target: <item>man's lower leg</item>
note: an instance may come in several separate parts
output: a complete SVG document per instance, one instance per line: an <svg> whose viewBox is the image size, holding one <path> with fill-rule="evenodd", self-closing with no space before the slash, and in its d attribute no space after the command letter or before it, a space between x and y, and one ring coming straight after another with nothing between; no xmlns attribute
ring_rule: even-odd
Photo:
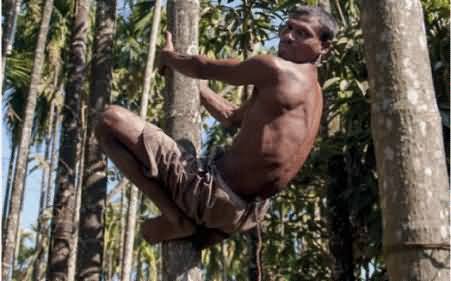
<svg viewBox="0 0 451 281"><path fill-rule="evenodd" d="M104 137L100 142L102 147L107 155L124 175L146 195L151 199L164 215L168 221L174 224L174 230L179 231L179 235L188 236L195 232L195 226L193 222L187 218L171 199L169 195L162 188L159 183L145 176L143 172L143 168L139 161L128 151L126 147L114 138L114 136Z"/></svg>

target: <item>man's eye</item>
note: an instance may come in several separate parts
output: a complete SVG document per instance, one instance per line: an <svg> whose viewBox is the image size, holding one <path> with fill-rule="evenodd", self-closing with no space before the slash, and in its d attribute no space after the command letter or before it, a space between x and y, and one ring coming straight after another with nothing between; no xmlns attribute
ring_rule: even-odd
<svg viewBox="0 0 451 281"><path fill-rule="evenodd" d="M292 27L293 26L289 25L287 26L288 30L292 30Z"/></svg>
<svg viewBox="0 0 451 281"><path fill-rule="evenodd" d="M303 37L307 37L307 33L305 31L299 30L296 32L298 36Z"/></svg>

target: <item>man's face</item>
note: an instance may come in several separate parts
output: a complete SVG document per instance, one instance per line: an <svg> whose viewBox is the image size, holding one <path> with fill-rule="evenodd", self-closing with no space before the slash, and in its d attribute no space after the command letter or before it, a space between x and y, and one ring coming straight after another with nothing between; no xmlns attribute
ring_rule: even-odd
<svg viewBox="0 0 451 281"><path fill-rule="evenodd" d="M303 17L289 18L285 25L282 26L279 34L280 38L278 54L281 57L287 60L299 63L308 62L314 62L323 51L324 53L324 47L318 36L319 32L319 21L317 17L301 16Z"/></svg>

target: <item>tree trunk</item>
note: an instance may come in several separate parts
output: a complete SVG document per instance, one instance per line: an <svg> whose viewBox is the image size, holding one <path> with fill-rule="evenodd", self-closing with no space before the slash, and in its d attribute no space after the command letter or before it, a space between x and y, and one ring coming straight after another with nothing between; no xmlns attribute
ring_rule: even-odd
<svg viewBox="0 0 451 281"><path fill-rule="evenodd" d="M138 209L138 191L136 187L132 185L131 187L128 206L126 227L125 234L123 252L123 256L121 272L121 281L130 281L131 269L133 257L133 245L135 234L136 216ZM141 99L140 114L141 118L145 119L147 115L148 100L151 87L152 69L155 57L156 46L160 20L161 10L161 0L156 0L155 2L153 19L149 45L148 57L146 65L143 94Z"/></svg>
<svg viewBox="0 0 451 281"><path fill-rule="evenodd" d="M166 132L189 152L196 155L200 148L200 105L198 91L198 81L187 77L179 73L171 71L167 81L167 93L165 105L165 112L167 112L167 128ZM169 29L173 35L175 48L179 53L194 54L198 54L199 1L195 0L169 0L167 8ZM178 280L201 280L201 276L199 267L201 252L194 250L190 242L176 241L163 244L163 280L167 281Z"/></svg>
<svg viewBox="0 0 451 281"><path fill-rule="evenodd" d="M2 216L2 232L3 236L5 235L6 231L6 226L8 215L10 202L11 192L12 184L13 186L12 180L14 176L13 174L15 166L17 155L16 145L12 145L11 149L9 165L8 166L8 172L6 185L4 195L4 200ZM2 236L2 240L6 239Z"/></svg>
<svg viewBox="0 0 451 281"><path fill-rule="evenodd" d="M96 10L96 21L94 45L92 64L92 75L88 109L88 115L87 140L85 146L85 175L83 180L82 205L80 212L81 219L80 223L77 280L100 280L102 275L103 254L104 242L104 230L105 204L107 193L107 165L105 156L101 151L94 133L98 113L104 111L105 105L109 102L111 93L112 73L112 67L113 61L112 54L116 4L116 0L98 0Z"/></svg>
<svg viewBox="0 0 451 281"><path fill-rule="evenodd" d="M123 260L124 255L125 235L126 222L127 214L127 197L128 189L124 188L121 193L120 214L120 229L119 256L119 279L122 275L122 270L124 265ZM128 185L128 181L123 184Z"/></svg>
<svg viewBox="0 0 451 281"><path fill-rule="evenodd" d="M17 17L20 11L22 0L7 0L4 5L6 10L5 15L4 28L2 28L2 58L1 62L0 83L0 96L2 95L3 91L4 73L5 75L6 57L11 53L14 40L17 22Z"/></svg>
<svg viewBox="0 0 451 281"><path fill-rule="evenodd" d="M15 242L15 226L18 222L21 202L20 201L24 191L24 181L26 174L26 169L28 158L29 150L31 143L31 130L33 122L33 114L35 110L38 93L38 87L40 83L45 57L44 53L45 49L50 20L53 7L53 0L46 0L44 6L42 13L42 18L35 53L30 85L25 107L23 122L21 128L20 140L13 187L11 193L10 211L7 219L5 240L3 242L2 274L3 280L7 280L12 266Z"/></svg>
<svg viewBox="0 0 451 281"><path fill-rule="evenodd" d="M69 261L68 277L68 281L81 280L92 280L90 279L76 279L77 257L79 248L78 247L79 238L80 218L80 212L82 197L82 187L85 169L84 168L86 151L85 146L87 135L86 108L86 103L85 99L82 99L81 109L80 113L81 119L82 137L82 141L78 145L78 149L80 158L77 159L76 186L76 195L74 217L74 230L72 236L73 250L70 254Z"/></svg>
<svg viewBox="0 0 451 281"><path fill-rule="evenodd" d="M364 0L362 4L362 19L372 101L371 115L372 131L375 142L379 189L383 220L383 246L384 256L390 280L449 280L449 190L440 118L434 93L421 4L419 0L378 1Z"/></svg>
<svg viewBox="0 0 451 281"><path fill-rule="evenodd" d="M328 165L328 172L329 178L327 188L327 198L329 233L330 237L329 242L329 248L334 261L332 271L332 280L337 281L354 281L353 247L352 226L350 220L350 212L347 200L343 199L343 195L348 187L347 176L343 155L338 155L330 159Z"/></svg>
<svg viewBox="0 0 451 281"><path fill-rule="evenodd" d="M48 233L47 221L45 218L45 211L47 206L47 202L48 194L50 187L48 184L51 170L50 169L50 164L52 140L53 136L54 136L53 129L55 113L55 104L52 100L51 104L49 116L47 133L45 139L45 146L44 157L45 165L43 169L42 179L41 184L41 189L37 227L36 244L35 248L37 258L34 263L33 275L35 280L40 280L44 277L43 275L45 263L42 263L44 256L45 251L43 242L47 242L45 237Z"/></svg>
<svg viewBox="0 0 451 281"><path fill-rule="evenodd" d="M76 202L76 170L79 153L81 139L80 108L85 74L86 60L86 39L88 30L89 10L89 4L88 0L80 0L76 2L76 10L73 26L70 53L70 66L66 93L63 110L63 119L61 131L61 139L60 152L58 164L57 183L57 189L54 202L50 249L49 255L48 276L48 280L68 280L69 259L70 254L73 250L74 215Z"/></svg>
<svg viewBox="0 0 451 281"><path fill-rule="evenodd" d="M74 229L72 237L73 249L70 254L68 265L68 281L81 280L92 280L90 279L81 279L75 278L76 272L77 266L76 268L77 262L77 255L79 248L78 249L79 235L80 214L81 200L81 187L82 179L80 179L80 183L77 184L76 195L75 205L74 218ZM79 163L83 163L83 153ZM83 167L79 170L82 171Z"/></svg>
<svg viewBox="0 0 451 281"><path fill-rule="evenodd" d="M51 219L51 215L50 211L52 199L53 178L52 175L55 170L58 155L57 150L58 130L61 124L61 119L60 109L55 105L55 111L54 115L55 117L52 124L52 138L50 151L49 170L49 175L47 178L47 191L45 201L45 205L44 209L45 215L41 219L43 220L40 223L41 230L40 231L40 237L36 257L33 276L34 276L34 280L43 280L45 277L47 259L46 259L49 247L48 243L49 239L49 223Z"/></svg>
<svg viewBox="0 0 451 281"><path fill-rule="evenodd" d="M9 275L15 278L14 274L17 258L19 255L20 251L20 247L22 244L21 238L22 234L22 232L20 228L21 220L21 216L19 215L19 217L16 225L15 226L15 241L14 254L12 260L12 275ZM20 201L21 202L19 214L20 214L22 213L23 209L24 200L25 192L23 192ZM24 179L24 187L26 184L26 176ZM27 164L25 169L26 171L28 170L28 166ZM4 279L8 281L12 279Z"/></svg>

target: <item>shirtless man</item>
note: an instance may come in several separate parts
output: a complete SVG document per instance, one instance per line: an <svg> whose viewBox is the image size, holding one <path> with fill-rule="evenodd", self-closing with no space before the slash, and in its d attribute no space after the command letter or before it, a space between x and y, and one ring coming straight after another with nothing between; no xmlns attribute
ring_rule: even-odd
<svg viewBox="0 0 451 281"><path fill-rule="evenodd" d="M255 85L252 97L240 107L235 106L209 89L206 82L200 82L201 104L225 127L239 126L239 132L230 148L220 157L205 167L199 167L198 162L158 128L145 122L132 113L118 106L109 106L101 116L97 131L98 139L105 152L125 175L147 195L162 210L162 216L147 221L143 227L144 237L151 243L195 235L200 226L204 229L214 230L221 237L252 228L265 213L268 204L259 203L281 191L298 172L307 158L319 129L323 103L317 75L317 64L328 51L336 30L336 24L333 18L319 7L296 6L281 29L278 56L260 55L241 62L235 59L215 60L200 55L190 56L178 54L174 51L170 33L167 33L166 44L160 53L160 67L168 67L193 78L207 80L217 80L234 85Z"/></svg>

